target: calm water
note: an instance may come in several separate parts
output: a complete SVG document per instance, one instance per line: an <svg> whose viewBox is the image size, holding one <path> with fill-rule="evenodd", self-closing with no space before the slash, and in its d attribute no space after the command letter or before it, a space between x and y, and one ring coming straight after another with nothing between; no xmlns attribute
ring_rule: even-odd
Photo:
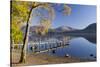
<svg viewBox="0 0 100 67"><path fill-rule="evenodd" d="M67 55L79 58L83 59L87 59L96 60L96 37L86 36L88 37L77 37L67 36L63 36L65 37L67 42L65 42L69 44L68 45L58 48L56 48L56 49L45 52L46 53L50 55L58 56L63 57L65 57ZM36 49L39 50L37 49L44 50L49 48L49 46L45 45L47 46L42 46L44 45L40 46L37 47L40 47Z"/></svg>
<svg viewBox="0 0 100 67"><path fill-rule="evenodd" d="M82 58L87 58L96 59L94 58L95 56L96 58L96 45L95 44L90 42L84 38L82 37L76 37L78 38L74 38L69 41L69 45L66 47L56 49L55 53L52 53L52 51L48 54L52 54L58 56L65 56L67 54L71 56ZM94 57L93 57L91 57L91 54L93 54Z"/></svg>

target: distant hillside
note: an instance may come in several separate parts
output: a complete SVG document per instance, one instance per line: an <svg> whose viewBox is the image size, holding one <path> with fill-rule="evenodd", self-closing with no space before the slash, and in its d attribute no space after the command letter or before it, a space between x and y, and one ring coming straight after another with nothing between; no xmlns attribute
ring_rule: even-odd
<svg viewBox="0 0 100 67"><path fill-rule="evenodd" d="M68 31L72 31L76 30L76 29L66 26L63 26L59 27L55 29L49 29L49 32L53 32L51 31L58 32L63 32ZM35 30L38 26L31 26L30 28L30 32L34 32ZM24 25L21 29L24 33L25 30L25 27Z"/></svg>
<svg viewBox="0 0 100 67"><path fill-rule="evenodd" d="M55 32L63 32L68 31L72 31L76 30L76 29L66 26L62 26L57 28L56 27Z"/></svg>
<svg viewBox="0 0 100 67"><path fill-rule="evenodd" d="M66 35L64 36L68 35L77 36L81 36L86 37L88 35L96 36L96 23L94 23L87 26L87 27L81 30L79 30L66 26L62 26L55 29L51 28L53 29L49 29L48 34L46 34L46 36L57 37L55 36L60 36L64 35L62 36ZM37 26L31 26L30 28L30 32L28 33L30 33L29 37L29 41L31 41L37 38L38 36L35 32L35 28L36 30ZM23 26L21 30L22 30L24 34L25 31L25 26ZM91 37L87 38L88 39ZM91 41L92 41L92 40L91 39Z"/></svg>
<svg viewBox="0 0 100 67"><path fill-rule="evenodd" d="M67 34L65 33L69 34L67 33L71 34L78 33L76 34L81 33L96 33L96 23L94 23L87 26L87 27L81 30L76 29L66 26L62 26L55 29L49 29L49 32L47 33L52 34L50 33L54 34L57 33L55 34L60 33L58 34L62 33ZM31 26L30 29L30 33L34 34L36 32L34 32L37 27L38 26ZM23 32L25 32L25 26L23 26L22 29Z"/></svg>
<svg viewBox="0 0 100 67"><path fill-rule="evenodd" d="M29 33L30 32L34 32L37 28L39 26L31 26L30 29ZM24 25L21 29L24 33L25 31L25 27Z"/></svg>
<svg viewBox="0 0 100 67"><path fill-rule="evenodd" d="M87 27L81 30L72 28L67 26L66 26L59 27L55 29L54 28L55 32L59 32L72 33L96 33L96 23L94 23L87 26Z"/></svg>
<svg viewBox="0 0 100 67"><path fill-rule="evenodd" d="M81 31L88 32L94 32L95 34L96 30L96 23L94 23L89 25L84 29Z"/></svg>

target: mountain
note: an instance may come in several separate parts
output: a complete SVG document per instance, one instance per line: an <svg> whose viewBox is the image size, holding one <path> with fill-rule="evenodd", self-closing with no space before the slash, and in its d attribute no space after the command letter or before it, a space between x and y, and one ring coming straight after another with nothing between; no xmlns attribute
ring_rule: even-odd
<svg viewBox="0 0 100 67"><path fill-rule="evenodd" d="M91 35L96 36L96 23L95 23L88 25L86 28L79 30L67 31L63 32L63 35L69 35L78 36L82 36Z"/></svg>
<svg viewBox="0 0 100 67"><path fill-rule="evenodd" d="M63 35L67 36L65 35L79 36L87 37L89 35L93 37L94 36L96 36L96 23L95 23L88 25L86 28L82 29L81 30L72 28L67 26L63 26L56 28L50 28L48 32L49 33L45 35L48 36L50 35L51 37L62 36L62 35L65 36ZM39 27L37 26L31 26L30 29L29 33L30 33L29 37L29 41L31 41L38 38L38 36L35 32L35 29ZM21 30L22 30L24 34L25 31L25 26L23 26ZM89 37L87 39L92 41L93 40L89 39L91 37Z"/></svg>
<svg viewBox="0 0 100 67"><path fill-rule="evenodd" d="M95 34L96 30L96 23L94 23L87 26L87 27L82 30L82 31L90 33L91 31L93 33L94 32Z"/></svg>
<svg viewBox="0 0 100 67"><path fill-rule="evenodd" d="M72 31L76 30L76 29L66 26L62 26L57 28L53 29L55 28L51 29L50 27L49 32L55 31L53 32L63 32L68 31ZM38 26L31 26L30 28L30 32L34 32ZM24 25L21 29L24 33L25 31L25 27Z"/></svg>
<svg viewBox="0 0 100 67"><path fill-rule="evenodd" d="M40 26L30 26L30 31L28 32L33 32ZM26 27L25 29L26 26L23 26L21 29L24 33L25 31Z"/></svg>
<svg viewBox="0 0 100 67"><path fill-rule="evenodd" d="M76 34L81 33L96 33L96 23L94 23L89 25L85 28L84 29L80 29L82 30L72 28L67 26L62 26L54 29L53 27L53 29L49 29L49 32L50 34L53 33L51 34L56 33L60 33L64 32L65 34L68 33L73 34L78 33ZM31 26L30 29L30 33L34 34L35 32L34 31L39 27L37 26ZM25 26L23 26L21 30L24 32L25 32Z"/></svg>
<svg viewBox="0 0 100 67"><path fill-rule="evenodd" d="M67 32L76 30L76 29L66 26L62 26L55 29L56 32L63 32L67 31Z"/></svg>

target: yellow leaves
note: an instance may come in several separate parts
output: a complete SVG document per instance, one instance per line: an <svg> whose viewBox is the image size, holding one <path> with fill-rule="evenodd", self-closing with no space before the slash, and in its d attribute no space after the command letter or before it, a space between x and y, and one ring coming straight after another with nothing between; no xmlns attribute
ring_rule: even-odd
<svg viewBox="0 0 100 67"><path fill-rule="evenodd" d="M12 9L11 13L13 16L14 17L19 17L19 20L26 21L28 17L27 17L29 10L28 2L22 1L12 1L11 5L12 3L12 8L10 9Z"/></svg>
<svg viewBox="0 0 100 67"><path fill-rule="evenodd" d="M45 18L41 20L40 25L44 27L50 27L51 25L51 23L49 19L45 19Z"/></svg>
<svg viewBox="0 0 100 67"><path fill-rule="evenodd" d="M22 24L22 22L26 21L27 20L28 10L29 12L27 2L17 1L12 1L11 5L12 3L11 14L11 33L12 39L14 42L15 43L21 43L23 40L23 34L20 28L21 28Z"/></svg>
<svg viewBox="0 0 100 67"><path fill-rule="evenodd" d="M64 8L63 6L64 10L63 11L64 15L70 15L71 13L71 8L67 5L64 4Z"/></svg>
<svg viewBox="0 0 100 67"><path fill-rule="evenodd" d="M37 34L41 35L45 35L48 31L48 30L51 26L53 18L54 20L55 13L53 7L49 6L51 5L47 3L42 3L42 5L35 8L33 10L37 12L33 12L33 16L35 16L32 18L36 17L34 18L39 17L40 18L39 21L40 19L39 24L38 26L39 26L36 31ZM41 3L40 2L40 4L41 4ZM44 12L44 13L43 14L43 12Z"/></svg>
<svg viewBox="0 0 100 67"><path fill-rule="evenodd" d="M11 33L12 39L14 42L15 43L21 43L23 39L23 35L18 24L15 22L12 24L11 25Z"/></svg>
<svg viewBox="0 0 100 67"><path fill-rule="evenodd" d="M55 16L55 12L53 7L51 7L51 5L47 3L45 3L42 7L48 11L49 17L50 20L54 20Z"/></svg>
<svg viewBox="0 0 100 67"><path fill-rule="evenodd" d="M44 35L49 31L47 30L51 27L51 23L50 20L44 19L42 19L40 23L40 26L39 24L35 30L35 32L39 35Z"/></svg>
<svg viewBox="0 0 100 67"><path fill-rule="evenodd" d="M43 34L41 35L43 35L47 33L49 28L51 27L51 23L49 19L42 19L40 23L40 27L42 27L42 30L39 31Z"/></svg>

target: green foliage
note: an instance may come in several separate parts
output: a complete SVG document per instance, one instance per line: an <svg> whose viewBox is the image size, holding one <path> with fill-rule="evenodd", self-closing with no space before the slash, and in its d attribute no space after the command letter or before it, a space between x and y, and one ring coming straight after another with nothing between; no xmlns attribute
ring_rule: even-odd
<svg viewBox="0 0 100 67"><path fill-rule="evenodd" d="M15 44L18 43L22 43L24 35L23 37L23 34L21 30L21 28L23 24L23 23L27 21L28 16L27 16L29 11L28 8L28 3L26 2L12 1L11 4L12 4L11 13L11 34L12 40Z"/></svg>
<svg viewBox="0 0 100 67"><path fill-rule="evenodd" d="M11 10L12 18L15 18L16 16L17 21L23 22L21 21L25 22L26 21L28 17L29 7L29 3L28 2L20 1L12 1L12 6Z"/></svg>
<svg viewBox="0 0 100 67"><path fill-rule="evenodd" d="M63 9L64 9L63 12L64 15L70 15L71 13L71 8L67 5L64 4Z"/></svg>
<svg viewBox="0 0 100 67"><path fill-rule="evenodd" d="M30 9L32 6L36 6L38 3L33 2L21 1L20 1L15 0L11 1L11 6L12 4L11 9L11 34L12 40L15 44L18 43L16 44L24 42L23 41L24 36L23 35L23 31L22 33L21 28L23 25L24 24L28 21L26 20L30 17L28 17Z"/></svg>
<svg viewBox="0 0 100 67"><path fill-rule="evenodd" d="M20 29L19 26L17 26L14 22L12 25L11 32L12 40L15 44L20 43L22 43L23 38L23 34Z"/></svg>

